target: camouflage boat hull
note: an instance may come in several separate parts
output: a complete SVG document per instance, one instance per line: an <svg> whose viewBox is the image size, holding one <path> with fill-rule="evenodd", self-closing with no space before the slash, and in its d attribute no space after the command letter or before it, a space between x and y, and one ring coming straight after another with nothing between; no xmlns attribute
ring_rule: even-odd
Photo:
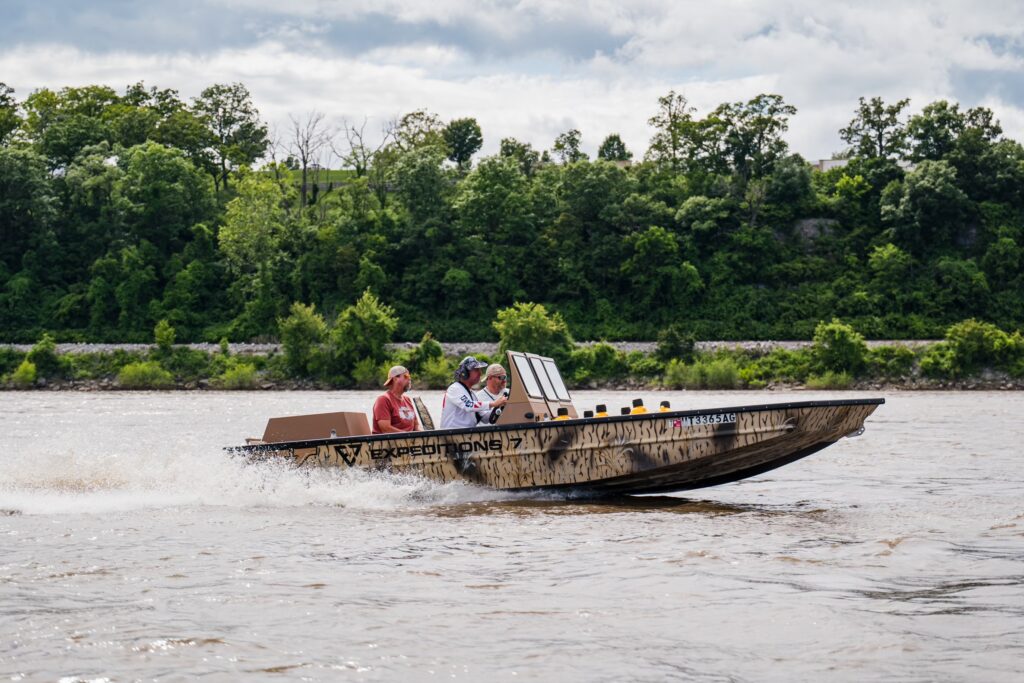
<svg viewBox="0 0 1024 683"><path fill-rule="evenodd" d="M411 434L350 437L256 445L232 449L254 458L285 458L298 466L356 468L418 474L440 482L464 481L505 490L568 490L596 495L659 493L707 487L751 477L805 457L841 439L862 432L865 420L885 399L856 399L767 405L483 427L474 429L425 431Z"/></svg>

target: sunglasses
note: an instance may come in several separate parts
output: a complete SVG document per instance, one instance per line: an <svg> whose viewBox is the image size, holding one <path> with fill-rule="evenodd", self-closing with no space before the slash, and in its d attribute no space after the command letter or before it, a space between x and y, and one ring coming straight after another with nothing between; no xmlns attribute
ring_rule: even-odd
<svg viewBox="0 0 1024 683"><path fill-rule="evenodd" d="M501 381L506 381L507 379L507 375L499 375L501 376L495 375L490 376L497 379Z"/></svg>

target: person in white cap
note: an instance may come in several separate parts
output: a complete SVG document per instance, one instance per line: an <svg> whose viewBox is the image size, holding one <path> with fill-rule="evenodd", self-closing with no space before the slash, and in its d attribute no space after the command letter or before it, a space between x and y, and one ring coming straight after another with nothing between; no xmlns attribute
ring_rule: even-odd
<svg viewBox="0 0 1024 683"><path fill-rule="evenodd" d="M499 364L495 363L488 366L484 374L484 386L476 393L481 400L490 401L498 400L504 394L507 384L507 374L503 367Z"/></svg>
<svg viewBox="0 0 1024 683"><path fill-rule="evenodd" d="M481 369L486 368L487 364L469 356L461 361L455 372L455 381L447 389L442 405L441 429L466 428L475 427L479 422L488 422L492 410L504 406L508 399L504 396L492 401L480 401L472 389L479 381Z"/></svg>
<svg viewBox="0 0 1024 683"><path fill-rule="evenodd" d="M410 398L405 394L411 385L411 378L409 372L404 366L396 365L389 370L387 379L383 385L388 389L374 402L372 432L373 434L418 431L418 426L415 408Z"/></svg>

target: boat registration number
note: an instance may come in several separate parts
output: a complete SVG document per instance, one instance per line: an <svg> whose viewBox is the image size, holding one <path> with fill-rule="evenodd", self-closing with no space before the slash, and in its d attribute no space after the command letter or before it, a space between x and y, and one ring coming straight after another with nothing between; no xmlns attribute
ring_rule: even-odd
<svg viewBox="0 0 1024 683"><path fill-rule="evenodd" d="M674 426L681 427L688 427L704 425L712 425L734 423L736 422L736 413L719 413L717 414L707 414L683 417L674 421Z"/></svg>

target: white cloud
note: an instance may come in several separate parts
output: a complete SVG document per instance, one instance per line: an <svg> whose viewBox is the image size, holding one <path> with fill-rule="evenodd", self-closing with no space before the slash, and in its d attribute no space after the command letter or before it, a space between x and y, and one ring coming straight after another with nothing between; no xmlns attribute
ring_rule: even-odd
<svg viewBox="0 0 1024 683"><path fill-rule="evenodd" d="M547 148L557 134L572 126L582 130L586 147L593 152L605 134L618 131L639 156L651 135L646 125L659 97L671 88L685 93L702 114L721 102L748 99L761 92L777 92L799 108L788 136L794 150L816 159L842 147L836 132L849 121L859 96L910 97L915 110L935 98L975 97L964 105L991 105L1008 135L1024 139L1024 80L1024 3L898 2L823 3L811 0L697 2L693 0L635 2L548 0L434 0L428 4L415 0L307 0L282 11L279 0L219 0L223 11L282 18L275 28L259 31L248 46L195 51L102 53L58 44L19 45L0 52L0 72L23 94L32 88L103 82L118 86L140 80L194 95L211 82L244 81L268 121L286 121L287 114L317 109L337 118L370 118L374 125L404 111L425 107L443 117L476 116L485 132L485 151L495 151L499 138L511 135ZM385 34L365 48L333 43L329 23L365 20L383 16L423 36L396 46ZM981 85L967 94L953 74L990 73L996 86ZM488 42L503 43L503 51L487 51ZM427 25L447 27L439 33Z"/></svg>

